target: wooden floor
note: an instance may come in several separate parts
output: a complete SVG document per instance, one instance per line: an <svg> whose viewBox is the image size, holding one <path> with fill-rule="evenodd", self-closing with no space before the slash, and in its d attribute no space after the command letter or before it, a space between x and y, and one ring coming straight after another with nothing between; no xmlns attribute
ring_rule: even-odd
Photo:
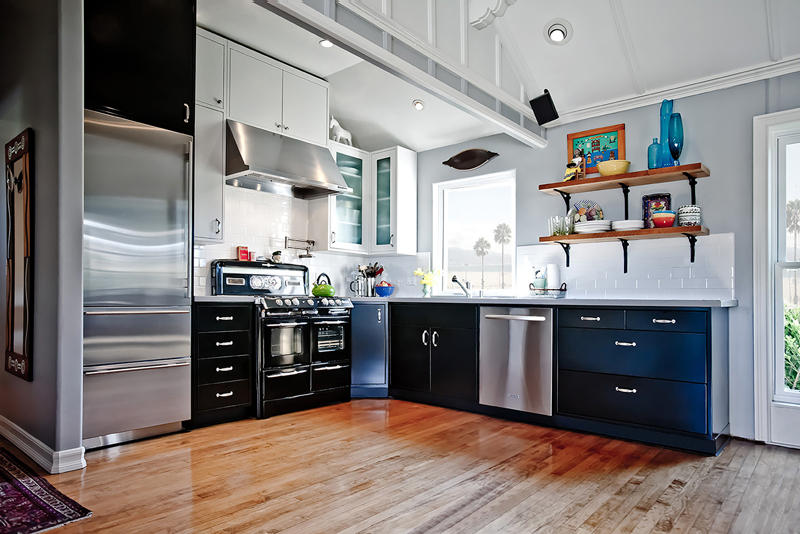
<svg viewBox="0 0 800 534"><path fill-rule="evenodd" d="M101 532L327 533L462 532L645 533L800 532L800 451L735 440L715 459L650 446L499 420L477 415L393 400L361 400L350 403L258 421L249 420L87 453L87 470L46 477L59 489L93 511L94 517L57 529L58 534Z"/></svg>

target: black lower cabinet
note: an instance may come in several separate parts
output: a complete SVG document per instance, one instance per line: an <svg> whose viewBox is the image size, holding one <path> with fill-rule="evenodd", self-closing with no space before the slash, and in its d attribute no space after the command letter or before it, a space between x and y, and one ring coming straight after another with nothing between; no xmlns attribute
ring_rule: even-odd
<svg viewBox="0 0 800 534"><path fill-rule="evenodd" d="M461 305L394 305L391 310L390 363L390 395L397 398L463 409L473 409L477 407L478 393L478 352L477 307Z"/></svg>
<svg viewBox="0 0 800 534"><path fill-rule="evenodd" d="M357 335L351 336L352 356L352 372L351 395L356 398L385 398L388 394L388 306L385 302L377 304L358 302L354 302L354 307L351 311L351 328Z"/></svg>

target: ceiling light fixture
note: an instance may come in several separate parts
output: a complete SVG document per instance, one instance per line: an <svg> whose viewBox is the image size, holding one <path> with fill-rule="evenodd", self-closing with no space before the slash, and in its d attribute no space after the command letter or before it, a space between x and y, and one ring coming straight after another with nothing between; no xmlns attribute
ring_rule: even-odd
<svg viewBox="0 0 800 534"><path fill-rule="evenodd" d="M325 48L330 48L334 46L332 42L326 39L322 39L324 40L319 41L320 46L324 47Z"/></svg>
<svg viewBox="0 0 800 534"><path fill-rule="evenodd" d="M563 19L553 19L544 25L544 34L545 40L551 44L559 46L567 43L571 39L573 32L571 24L567 21Z"/></svg>
<svg viewBox="0 0 800 534"><path fill-rule="evenodd" d="M416 110L421 111L425 108L425 103L421 100L417 99L412 102L412 104Z"/></svg>

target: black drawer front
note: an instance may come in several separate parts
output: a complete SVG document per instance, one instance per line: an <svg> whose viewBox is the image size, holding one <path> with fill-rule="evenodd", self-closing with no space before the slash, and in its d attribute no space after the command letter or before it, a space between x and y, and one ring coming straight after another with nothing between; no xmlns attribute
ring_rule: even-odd
<svg viewBox="0 0 800 534"><path fill-rule="evenodd" d="M568 371L561 371L559 375L558 394L558 410L560 414L581 416L703 434L707 433L706 385L697 384Z"/></svg>
<svg viewBox="0 0 800 534"><path fill-rule="evenodd" d="M625 328L625 311L617 309L612 310L604 309L595 309L582 308L578 309L559 309L558 314L558 326L601 329L614 328L620 329Z"/></svg>
<svg viewBox="0 0 800 534"><path fill-rule="evenodd" d="M198 331L203 332L229 331L236 330L250 330L251 315L254 313L250 304L242 306L198 306Z"/></svg>
<svg viewBox="0 0 800 534"><path fill-rule="evenodd" d="M309 366L302 366L277 370L273 370L262 372L261 378L262 382L263 400L271 400L297 396L311 393L311 375Z"/></svg>
<svg viewBox="0 0 800 534"><path fill-rule="evenodd" d="M312 367L312 387L313 391L318 391L336 388L350 387L351 381L351 369L349 364L343 363L330 363L328 364L316 365Z"/></svg>
<svg viewBox="0 0 800 534"><path fill-rule="evenodd" d="M426 304L422 305L400 304L390 304L391 324L395 325L422 326L449 328L478 329L478 307L466 304Z"/></svg>
<svg viewBox="0 0 800 534"><path fill-rule="evenodd" d="M198 334L198 354L199 358L209 358L223 356L251 354L251 337L249 331L240 331L238 332L202 333Z"/></svg>
<svg viewBox="0 0 800 534"><path fill-rule="evenodd" d="M203 385L198 387L198 409L201 411L251 404L251 382L248 380L241 380L220 384Z"/></svg>
<svg viewBox="0 0 800 534"><path fill-rule="evenodd" d="M643 310L628 310L626 313L628 329L661 331L706 333L707 317L706 312L700 311Z"/></svg>
<svg viewBox="0 0 800 534"><path fill-rule="evenodd" d="M199 384L209 384L234 381L239 380L246 380L250 378L251 360L250 356L232 356L234 357L211 358L207 358L199 360L199 371L198 380Z"/></svg>
<svg viewBox="0 0 800 534"><path fill-rule="evenodd" d="M589 331L576 328L558 328L558 365L560 369L645 377L702 383L706 383L706 334L651 332L624 330L595 330Z"/></svg>

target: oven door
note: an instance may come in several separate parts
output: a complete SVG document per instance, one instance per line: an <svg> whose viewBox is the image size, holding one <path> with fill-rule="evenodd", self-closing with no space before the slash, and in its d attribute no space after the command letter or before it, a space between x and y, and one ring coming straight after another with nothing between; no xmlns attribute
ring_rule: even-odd
<svg viewBox="0 0 800 534"><path fill-rule="evenodd" d="M313 320L311 330L312 362L326 362L346 360L350 360L351 356L350 347L350 317L326 317Z"/></svg>
<svg viewBox="0 0 800 534"><path fill-rule="evenodd" d="M307 319L296 317L281 319L261 319L261 349L260 364L262 369L272 368L290 365L308 364L310 360L310 325Z"/></svg>

